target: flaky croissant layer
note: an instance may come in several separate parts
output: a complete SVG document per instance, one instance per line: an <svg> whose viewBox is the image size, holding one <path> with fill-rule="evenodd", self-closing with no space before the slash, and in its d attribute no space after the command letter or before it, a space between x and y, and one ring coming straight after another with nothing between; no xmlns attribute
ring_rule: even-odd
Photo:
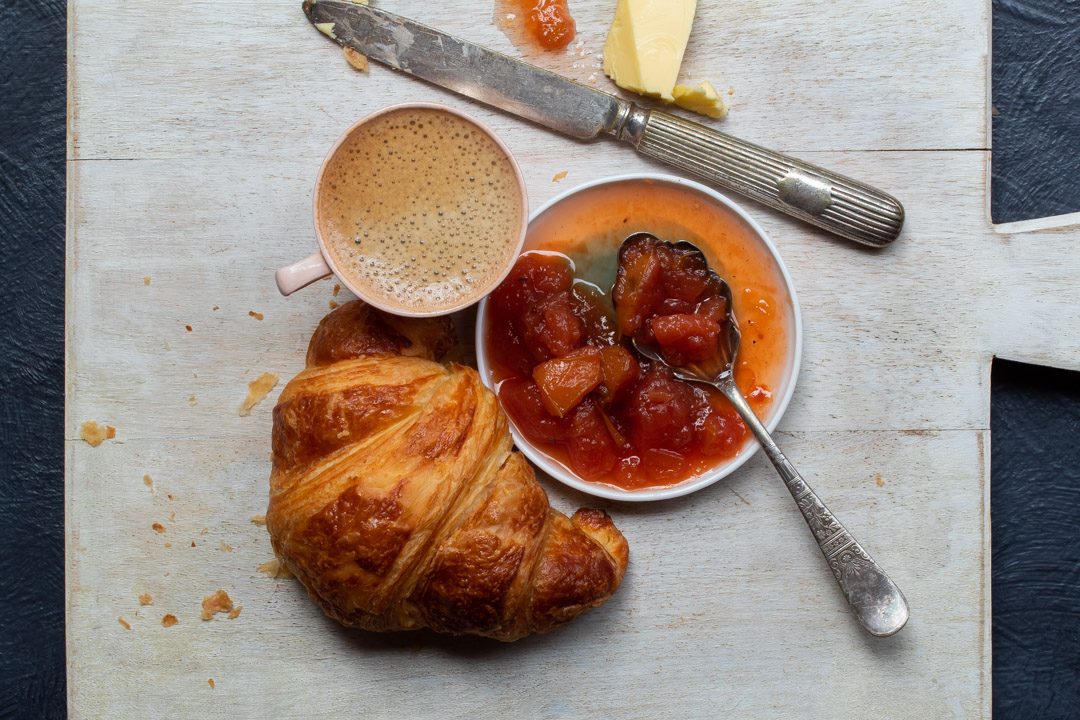
<svg viewBox="0 0 1080 720"><path fill-rule="evenodd" d="M581 509L570 518L552 509L528 462L512 448L506 417L472 368L436 362L453 344L453 328L446 319L405 319L385 314L355 300L324 317L308 346L307 367L286 386L274 411L273 462L267 524L275 551L327 614L345 624L381 632L428 627L438 632L478 634L506 641L548 630L605 601L619 587L628 561L628 544L604 511Z"/></svg>

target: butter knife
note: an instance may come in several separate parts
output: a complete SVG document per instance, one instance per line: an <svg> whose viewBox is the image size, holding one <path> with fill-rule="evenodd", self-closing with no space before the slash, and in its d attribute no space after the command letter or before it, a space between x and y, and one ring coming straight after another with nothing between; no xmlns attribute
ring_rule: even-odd
<svg viewBox="0 0 1080 720"><path fill-rule="evenodd" d="M885 246L899 236L904 220L904 208L895 198L866 184L660 110L640 107L630 102L378 8L353 3L349 0L305 0L302 7L309 20L339 45L353 49L378 62L584 141L608 134L630 144L642 154L691 173L720 188L736 192L847 239L872 246Z"/></svg>

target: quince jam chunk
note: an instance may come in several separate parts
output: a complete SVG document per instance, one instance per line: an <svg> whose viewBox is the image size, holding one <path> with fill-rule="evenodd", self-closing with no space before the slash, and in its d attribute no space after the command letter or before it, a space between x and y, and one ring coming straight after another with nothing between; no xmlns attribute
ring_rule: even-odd
<svg viewBox="0 0 1080 720"><path fill-rule="evenodd" d="M669 485L691 477L738 453L747 436L746 428L716 390L677 380L669 369L636 353L624 328L646 333L671 352L694 357L712 348L727 309L710 295L709 272L702 273L678 253L667 258L644 247L633 260L634 285L622 284L622 302L635 302L636 320L621 315L617 323L601 290L574 277L573 264L559 253L524 253L504 282L489 297L484 339L501 403L517 430L534 445L584 479L630 489ZM627 276L620 264L620 279Z"/></svg>
<svg viewBox="0 0 1080 720"><path fill-rule="evenodd" d="M526 14L526 26L537 43L544 49L551 50L565 48L576 36L576 23L569 10L567 0L518 0Z"/></svg>
<svg viewBox="0 0 1080 720"><path fill-rule="evenodd" d="M626 336L659 348L661 356L672 366L716 366L725 362L723 339L728 331L727 302L720 279L711 272L705 259L691 247L667 243L645 233L638 233L621 246L616 280L613 292L619 330Z"/></svg>

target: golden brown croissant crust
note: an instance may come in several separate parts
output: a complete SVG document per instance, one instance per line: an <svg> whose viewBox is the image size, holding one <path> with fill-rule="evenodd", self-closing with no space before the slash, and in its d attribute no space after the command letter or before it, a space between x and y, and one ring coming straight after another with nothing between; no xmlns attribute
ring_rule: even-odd
<svg viewBox="0 0 1080 720"><path fill-rule="evenodd" d="M605 601L619 587L628 561L628 544L604 511L579 509L571 519L552 509L530 466L512 447L504 414L472 368L436 362L454 343L452 326L447 319L399 319L354 300L326 316L310 340L306 368L284 388L274 412L273 463L267 524L275 551L327 613L344 624L382 632L428 627L443 633L471 633L507 641L548 630Z"/></svg>

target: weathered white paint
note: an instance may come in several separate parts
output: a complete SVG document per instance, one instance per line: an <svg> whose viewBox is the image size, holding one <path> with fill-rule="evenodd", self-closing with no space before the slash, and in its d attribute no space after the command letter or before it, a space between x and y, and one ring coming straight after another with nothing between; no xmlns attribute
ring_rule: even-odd
<svg viewBox="0 0 1080 720"><path fill-rule="evenodd" d="M1080 259L1075 228L1022 234L995 233L985 216L987 2L896 0L703 2L684 66L686 76L736 88L725 129L864 179L899 195L909 212L904 237L877 253L832 240L783 216L746 204L781 247L805 310L806 348L799 388L781 428L781 444L827 502L907 593L914 614L908 628L891 640L860 635L784 488L760 456L723 483L681 500L646 506L608 506L631 541L633 566L614 601L550 635L509 646L426 635L382 637L345 632L322 617L293 580L272 580L254 569L272 556L265 530L248 520L266 509L271 396L247 418L236 415L248 381L267 370L289 377L300 368L308 336L331 298L332 281L282 299L273 285L272 270L311 251L310 191L324 151L353 120L390 102L430 99L468 110L494 127L523 166L533 207L569 185L620 172L660 168L612 142L582 145L379 67L359 75L303 17L296 1L246 3L74 0L71 4L68 256L67 570L70 705L73 718L336 716L424 718L587 717L978 717L990 714L988 520L989 362L992 354L1080 368ZM561 57L541 56L544 65L606 88L598 59L612 2L571 0L583 42ZM465 6L386 0L382 5L500 49L517 52L492 22L488 2ZM236 620L199 621L200 598L221 586L245 609ZM118 438L95 449L77 440L79 422L91 418L117 426ZM589 500L548 482L553 503L565 511ZM181 620L173 629L159 625L167 611Z"/></svg>

